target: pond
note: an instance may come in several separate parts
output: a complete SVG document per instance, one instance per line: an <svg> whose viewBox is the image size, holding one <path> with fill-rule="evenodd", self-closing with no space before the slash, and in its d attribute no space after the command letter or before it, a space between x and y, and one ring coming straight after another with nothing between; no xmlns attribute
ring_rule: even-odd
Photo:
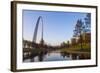
<svg viewBox="0 0 100 73"><path fill-rule="evenodd" d="M56 51L53 51L45 53L40 53L40 54L33 56L35 55L31 55L31 57L29 57L23 60L25 62L39 62L44 61L42 62L49 61L58 61L71 60L78 60L80 56L81 55L75 54L71 54L64 52Z"/></svg>

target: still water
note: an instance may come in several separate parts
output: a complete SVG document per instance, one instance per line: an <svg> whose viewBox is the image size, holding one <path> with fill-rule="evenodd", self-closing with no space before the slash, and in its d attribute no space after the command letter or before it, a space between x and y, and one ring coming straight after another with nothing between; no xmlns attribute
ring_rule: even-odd
<svg viewBox="0 0 100 73"><path fill-rule="evenodd" d="M53 52L49 52L44 54L43 53L36 56L33 56L23 60L25 62L36 62L45 61L43 62L48 61L58 61L71 60L75 59L75 60L79 59L79 55L74 54L73 56L73 54L69 54L65 52L55 51L51 51Z"/></svg>

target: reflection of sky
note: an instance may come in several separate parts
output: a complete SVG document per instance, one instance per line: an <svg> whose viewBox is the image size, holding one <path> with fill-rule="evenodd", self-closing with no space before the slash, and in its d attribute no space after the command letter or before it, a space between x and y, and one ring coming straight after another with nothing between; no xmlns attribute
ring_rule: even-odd
<svg viewBox="0 0 100 73"><path fill-rule="evenodd" d="M39 11L27 10L23 10L23 38L26 40L31 40L32 42L35 27L36 25L37 20L39 16L42 16L43 20L44 28L44 39L46 43L51 44L55 44L53 45L57 44L60 44L61 42L69 40L73 35L73 31L77 20L80 19L82 19L84 22L84 18L86 15L86 13L82 13L70 12L53 12ZM37 42L40 42L41 36L41 20L40 22L39 28L37 36Z"/></svg>

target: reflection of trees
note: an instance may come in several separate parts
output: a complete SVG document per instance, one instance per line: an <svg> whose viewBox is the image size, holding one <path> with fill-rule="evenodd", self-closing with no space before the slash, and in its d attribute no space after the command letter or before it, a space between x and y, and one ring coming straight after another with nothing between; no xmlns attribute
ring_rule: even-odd
<svg viewBox="0 0 100 73"><path fill-rule="evenodd" d="M66 56L66 52L59 52L61 53L61 56L63 56L64 59Z"/></svg>
<svg viewBox="0 0 100 73"><path fill-rule="evenodd" d="M73 60L77 59L78 54L72 54L72 58Z"/></svg>
<svg viewBox="0 0 100 73"><path fill-rule="evenodd" d="M44 61L43 60L45 53L41 52L38 56L38 60L40 61Z"/></svg>
<svg viewBox="0 0 100 73"><path fill-rule="evenodd" d="M40 52L36 53L38 54L32 53L30 60L31 58L31 62L34 62L34 58L37 57L38 57L38 61L43 61L44 57L47 53L48 52L42 52L44 51Z"/></svg>
<svg viewBox="0 0 100 73"><path fill-rule="evenodd" d="M79 59L90 59L91 58L90 54L80 54L79 57Z"/></svg>
<svg viewBox="0 0 100 73"><path fill-rule="evenodd" d="M60 52L60 53L63 58L67 57L72 59L73 60L86 59L90 59L90 57L91 59L90 54L86 53L88 54L84 53L79 53L81 54L76 53L72 53L64 52Z"/></svg>
<svg viewBox="0 0 100 73"><path fill-rule="evenodd" d="M61 56L63 56L63 58L68 57L69 57L70 54L66 52L60 52Z"/></svg>

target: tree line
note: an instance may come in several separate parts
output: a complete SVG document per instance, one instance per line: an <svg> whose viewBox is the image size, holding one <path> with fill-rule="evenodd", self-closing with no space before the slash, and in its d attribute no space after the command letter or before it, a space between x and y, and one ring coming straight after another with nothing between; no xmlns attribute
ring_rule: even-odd
<svg viewBox="0 0 100 73"><path fill-rule="evenodd" d="M75 26L74 30L73 31L73 37L71 38L71 42L70 44L68 40L66 44L64 41L61 45L67 47L72 46L78 44L80 44L81 51L83 48L83 42L85 44L86 43L90 43L91 41L91 14L89 13L87 13L84 19L85 20L79 19L77 20Z"/></svg>

